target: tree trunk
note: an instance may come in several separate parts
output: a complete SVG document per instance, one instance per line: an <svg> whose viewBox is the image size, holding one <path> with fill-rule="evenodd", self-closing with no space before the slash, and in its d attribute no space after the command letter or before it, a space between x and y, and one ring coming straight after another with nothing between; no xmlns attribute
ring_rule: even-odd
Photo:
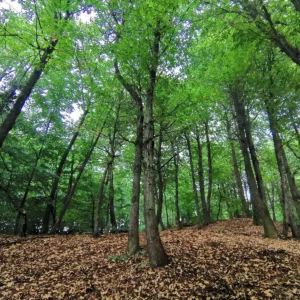
<svg viewBox="0 0 300 300"><path fill-rule="evenodd" d="M176 216L175 218L177 229L182 229L182 223L180 219L179 197L179 156L178 149L175 150L174 142L173 144L172 142L172 147L174 154L173 160L174 166L174 174L175 192L175 204Z"/></svg>
<svg viewBox="0 0 300 300"><path fill-rule="evenodd" d="M136 124L136 134L135 149L134 168L133 173L134 171L132 190L131 206L130 215L129 227L127 248L128 254L132 255L139 251L140 247L139 240L139 213L140 191L140 186L142 167L143 138L143 106L141 100L137 104L138 112Z"/></svg>
<svg viewBox="0 0 300 300"><path fill-rule="evenodd" d="M201 226L202 224L200 213L199 200L196 184L195 176L194 171L193 158L191 149L190 140L188 134L185 134L185 138L187 143L187 147L189 155L190 166L191 170L192 181L194 197L196 208L196 212L198 220L198 225Z"/></svg>
<svg viewBox="0 0 300 300"><path fill-rule="evenodd" d="M104 189L109 165L107 165L104 171L100 185L98 197L96 204L96 208L94 217L94 221L93 234L94 238L98 238L99 236L100 218L101 207L104 199Z"/></svg>
<svg viewBox="0 0 300 300"><path fill-rule="evenodd" d="M143 143L143 127L144 121L143 102L141 97L136 91L133 87L133 85L129 84L123 77L119 69L117 61L115 61L114 64L115 72L118 79L123 86L128 92L136 104L137 108L136 133L135 147L134 170L132 192L131 205L129 227L127 249L128 253L132 255L136 253L140 249L139 240L139 213L140 191L140 185L142 169Z"/></svg>
<svg viewBox="0 0 300 300"><path fill-rule="evenodd" d="M15 235L19 234L22 236L26 236L27 232L27 216L26 209L24 209L30 189L36 170L39 161L42 155L42 153L47 135L50 127L51 122L51 118L47 124L45 130L44 138L42 142L42 144L38 152L36 152L36 158L31 172L29 176L25 191L20 205L20 209L17 216L15 229L14 233ZM20 218L23 218L23 224L20 228L19 226L19 222Z"/></svg>
<svg viewBox="0 0 300 300"><path fill-rule="evenodd" d="M298 0L291 0L291 2L292 2L294 6L296 11L299 12L300 12L300 1Z"/></svg>
<svg viewBox="0 0 300 300"><path fill-rule="evenodd" d="M68 192L65 198L63 207L56 222L53 227L51 231L52 234L57 232L57 231L60 227L62 220L69 205L74 195L81 177L88 162L92 154L95 147L96 146L101 135L104 127L106 124L106 120L105 120L95 139L89 149L84 159L84 160L79 168L77 176L71 188Z"/></svg>
<svg viewBox="0 0 300 300"><path fill-rule="evenodd" d="M162 150L162 145L163 139L162 132L162 128L160 127L158 144L157 153L157 163L156 161L157 166L158 184L157 183L158 188L157 207L157 223L158 227L160 224L162 225L162 229L164 229L164 225L162 224L162 219L163 199L163 192L164 186L163 177L161 160Z"/></svg>
<svg viewBox="0 0 300 300"><path fill-rule="evenodd" d="M56 171L55 176L53 180L50 194L49 198L47 202L47 206L43 217L41 233L44 234L48 233L50 220L50 216L54 209L53 205L57 190L59 183L60 177L63 171L64 166L67 160L67 158L76 140L79 135L80 130L85 120L89 110L85 110L80 120L79 124L70 141L62 156L58 167Z"/></svg>
<svg viewBox="0 0 300 300"><path fill-rule="evenodd" d="M272 184L271 189L271 193L267 188L267 195L269 199L271 209L272 213L272 217L274 223L275 222L277 221L276 217L275 204L275 194L274 187Z"/></svg>
<svg viewBox="0 0 300 300"><path fill-rule="evenodd" d="M207 202L207 208L208 220L210 223L210 212L211 202L212 190L213 176L212 172L213 170L212 165L212 161L211 144L209 134L208 119L205 123L205 131L207 147L208 168L208 190L206 202Z"/></svg>
<svg viewBox="0 0 300 300"><path fill-rule="evenodd" d="M240 172L239 169L234 144L232 139L232 135L231 133L229 120L228 119L226 120L228 139L230 144L232 160L234 170L234 174L238 192L239 197L241 201L242 207L242 213L243 217L251 218L251 213L247 204L247 203L244 192L243 185Z"/></svg>
<svg viewBox="0 0 300 300"><path fill-rule="evenodd" d="M154 132L153 111L154 93L155 89L159 54L160 32L157 30L154 31L154 38L152 50L152 62L149 71L149 79L148 88L146 93L146 97L144 113L144 191L144 209L146 229L147 245L148 254L151 267L158 267L166 265L169 261L160 238L158 229L155 211L154 188L154 170L153 166L154 150ZM159 26L158 22L157 26Z"/></svg>
<svg viewBox="0 0 300 300"><path fill-rule="evenodd" d="M280 175L281 187L282 200L283 208L283 218L284 216L283 225L283 234L286 238L288 235L289 223L292 230L293 237L298 238L297 228L292 208L292 204L289 193L288 186L287 178L286 169L285 163L287 163L286 157L282 142L276 125L274 109L271 106L269 101L273 100L273 96L271 92L269 100L265 100L265 105L267 113L269 120L270 127L272 134L275 152L279 174ZM270 83L272 86L273 80L270 76Z"/></svg>
<svg viewBox="0 0 300 300"><path fill-rule="evenodd" d="M250 139L246 137L246 129L250 130L249 129L245 122L246 120L246 115L244 106L242 100L242 92L236 89L231 89L230 92L232 98L234 102L234 105L238 127L240 143L242 153L244 159L245 169L247 176L250 189L251 195L253 202L254 215L258 217L261 221L263 225L264 229L264 236L268 238L277 238L278 234L273 222L270 216L266 202L262 198L258 188L258 184L255 179L252 169L251 162L249 156L248 148L249 146L248 142ZM252 154L254 149L249 149Z"/></svg>
<svg viewBox="0 0 300 300"><path fill-rule="evenodd" d="M203 167L203 162L202 145L200 139L199 134L197 131L196 138L197 143L198 159L198 171L199 179L200 195L203 213L203 225L205 226L209 224L209 214L207 204L206 205L205 192L204 174ZM189 145L188 147L190 159L190 164L192 164L193 163L191 158L192 158L189 148L191 147ZM196 188L196 184L193 183L193 187ZM191 167L192 171L193 167ZM195 191L194 194L195 196Z"/></svg>
<svg viewBox="0 0 300 300"><path fill-rule="evenodd" d="M10 131L13 127L26 101L30 95L35 85L41 76L42 72L46 65L49 60L49 57L55 49L56 43L57 45L57 40L54 41L52 40L49 47L45 49L43 54L40 58L39 67L34 69L30 75L27 81L20 89L20 91L13 105L8 114L0 126L0 148L2 147L3 143L8 135Z"/></svg>
<svg viewBox="0 0 300 300"><path fill-rule="evenodd" d="M114 205L114 182L113 169L113 165L111 165L110 183L109 188L109 196L108 201L109 205L110 221L112 227L112 231L114 234L117 230L117 225L115 212Z"/></svg>

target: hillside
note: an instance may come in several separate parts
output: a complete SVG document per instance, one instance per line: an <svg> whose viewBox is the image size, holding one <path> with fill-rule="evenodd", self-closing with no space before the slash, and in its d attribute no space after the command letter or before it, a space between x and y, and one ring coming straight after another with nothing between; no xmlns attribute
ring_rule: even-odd
<svg viewBox="0 0 300 300"><path fill-rule="evenodd" d="M134 257L127 257L124 253L127 238L126 234L106 235L96 240L89 236L58 236L30 237L17 243L5 244L14 238L2 236L0 242L0 299L7 299L269 299L300 299L300 243L294 240L269 240L262 238L262 228L253 226L250 219L236 219L228 221L220 221L201 230L193 227L182 230L167 230L160 234L172 262L166 267L153 270L148 265L145 251ZM142 244L145 245L145 235L141 234Z"/></svg>

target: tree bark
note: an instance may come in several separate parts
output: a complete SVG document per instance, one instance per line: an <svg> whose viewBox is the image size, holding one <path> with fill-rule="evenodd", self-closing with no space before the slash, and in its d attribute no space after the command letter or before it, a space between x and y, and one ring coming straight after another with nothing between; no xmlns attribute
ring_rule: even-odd
<svg viewBox="0 0 300 300"><path fill-rule="evenodd" d="M132 190L131 206L130 215L129 227L127 248L128 254L132 255L139 251L140 247L139 240L139 213L140 191L140 185L142 169L142 163L143 141L143 106L141 100L137 104L138 111L136 123L136 132L135 149L134 168L133 173L134 171Z"/></svg>
<svg viewBox="0 0 300 300"><path fill-rule="evenodd" d="M148 88L146 92L146 98L144 112L144 151L144 209L146 229L147 245L148 254L151 267L158 267L166 265L169 261L160 238L156 219L154 193L154 171L153 167L154 149L154 131L153 110L154 94L156 82L159 54L159 47L161 35L159 29L159 21L154 32L152 50L152 61L149 70L149 77Z"/></svg>
<svg viewBox="0 0 300 300"><path fill-rule="evenodd" d="M139 214L140 192L140 185L142 170L143 148L143 135L144 113L143 101L139 93L137 93L133 86L126 81L120 72L119 67L117 61L115 61L114 66L116 75L119 81L127 91L135 102L137 108L136 131L135 150L133 183L132 188L132 193L130 215L129 227L127 249L128 253L132 255L139 251L140 247L139 240Z"/></svg>
<svg viewBox="0 0 300 300"><path fill-rule="evenodd" d="M109 210L110 221L112 228L112 233L115 233L117 230L117 224L115 212L114 203L114 180L113 169L113 165L111 165L110 183L109 186L109 198L108 196Z"/></svg>
<svg viewBox="0 0 300 300"><path fill-rule="evenodd" d="M191 149L190 140L188 134L185 134L185 138L187 143L187 147L189 156L189 159L191 171L192 181L194 197L196 209L197 218L198 220L198 225L201 226L202 224L202 222L200 214L199 199L197 190L195 177L194 170L193 158Z"/></svg>
<svg viewBox="0 0 300 300"><path fill-rule="evenodd" d="M180 217L179 197L179 156L178 149L175 149L175 146L173 142L172 143L172 147L174 154L173 160L174 166L174 174L175 192L175 206L176 214L175 218L177 229L182 229L182 223Z"/></svg>
<svg viewBox="0 0 300 300"><path fill-rule="evenodd" d="M244 192L243 185L240 172L239 169L234 145L230 128L230 124L228 118L226 120L227 133L230 146L231 150L232 161L234 172L235 179L237 187L239 197L241 201L242 207L242 213L243 217L251 218L251 213L247 204L247 203Z"/></svg>
<svg viewBox="0 0 300 300"><path fill-rule="evenodd" d="M207 208L208 220L210 223L210 212L211 202L212 190L213 176L212 171L213 173L212 161L211 144L209 135L209 131L208 120L206 120L205 125L205 131L207 147L208 168L208 185L207 202Z"/></svg>
<svg viewBox="0 0 300 300"><path fill-rule="evenodd" d="M162 128L160 127L158 142L157 155L157 162L156 160L157 170L158 182L157 186L158 188L157 207L157 223L158 227L161 224L162 229L164 229L164 225L162 224L162 220L163 200L163 192L164 186L162 168L161 160L162 152L162 147L163 139Z"/></svg>
<svg viewBox="0 0 300 300"><path fill-rule="evenodd" d="M94 149L97 144L100 137L102 133L103 129L106 124L106 120L105 120L95 139L89 149L80 167L79 168L78 173L74 182L72 185L71 189L70 189L65 197L64 204L62 209L56 222L51 230L52 234L57 232L57 231L60 227L62 220L76 191L78 184L86 166L92 154Z"/></svg>
<svg viewBox="0 0 300 300"><path fill-rule="evenodd" d="M104 197L104 190L107 174L109 168L109 164L108 163L104 171L100 185L99 192L96 204L96 208L94 218L94 223L93 234L94 238L98 238L100 236L99 232L100 222L100 217L101 207L103 203Z"/></svg>
<svg viewBox="0 0 300 300"><path fill-rule="evenodd" d="M0 126L0 148L2 147L3 143L8 135L10 131L13 127L26 101L30 95L35 85L39 79L48 61L50 56L53 52L57 43L57 40L52 40L49 47L45 49L43 54L40 59L39 66L38 68L34 68L27 81L20 90L20 92L17 97L12 107L4 120Z"/></svg>
<svg viewBox="0 0 300 300"><path fill-rule="evenodd" d="M298 0L291 0L291 2L292 2L294 6L296 11L299 12L300 12L300 1Z"/></svg>
<svg viewBox="0 0 300 300"><path fill-rule="evenodd" d="M275 117L275 113L269 102L273 97L272 93L270 93L270 98L265 100L265 105L267 113L269 119L269 123L272 134L276 158L277 162L278 170L280 177L281 186L281 190L283 209L283 218L284 216L283 225L283 234L286 238L288 235L289 224L291 226L292 234L294 238L298 238L298 232L292 208L292 204L291 199L289 194L287 177L286 168L285 164L287 163L286 157L282 142L276 124ZM272 85L272 78L270 80Z"/></svg>
<svg viewBox="0 0 300 300"><path fill-rule="evenodd" d="M259 189L258 184L255 179L252 169L251 163L248 150L253 153L254 149L250 149L250 145L248 143L250 139L246 137L246 131L249 130L249 126L245 123L246 119L246 115L244 106L242 100L243 95L241 91L236 88L231 88L230 93L234 103L234 105L238 127L240 143L242 153L244 159L245 169L247 176L250 189L251 195L253 202L254 215L258 216L262 223L264 228L264 236L268 238L277 238L278 234L273 222L270 216L266 202L262 197ZM252 162L256 164L256 161Z"/></svg>
<svg viewBox="0 0 300 300"><path fill-rule="evenodd" d="M62 172L68 156L78 136L79 136L80 130L85 120L89 110L85 110L80 120L79 124L70 141L62 156L55 174L55 176L53 180L50 194L49 199L48 198L46 209L43 217L41 233L44 234L48 233L51 213L53 212L54 206L53 208L54 201Z"/></svg>
<svg viewBox="0 0 300 300"><path fill-rule="evenodd" d="M203 213L203 226L205 226L209 224L209 214L207 205L205 197L205 186L204 177L203 164L203 160L202 145L200 139L198 131L196 134L197 147L198 157L198 174L199 178L200 196ZM196 188L196 184L193 183L193 187ZM190 157L190 164L194 162L191 161L191 156ZM188 151L189 150L190 146L188 146ZM191 167L192 171L193 167ZM189 152L191 154L189 155L193 154Z"/></svg>

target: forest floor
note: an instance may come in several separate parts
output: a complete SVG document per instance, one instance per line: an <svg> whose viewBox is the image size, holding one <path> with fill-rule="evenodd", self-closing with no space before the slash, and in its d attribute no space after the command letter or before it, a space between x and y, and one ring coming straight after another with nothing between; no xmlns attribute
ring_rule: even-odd
<svg viewBox="0 0 300 300"><path fill-rule="evenodd" d="M181 230L165 230L161 235L166 250L171 259L171 263L163 268L151 269L144 251L134 257L128 257L124 252L127 239L126 234L104 235L97 239L84 235L66 236L47 236L35 238L31 236L16 243L5 244L16 239L12 237L0 236L0 299L195 299L300 299L300 242L293 240L270 240L262 238L262 227L253 226L250 219L236 219L228 221L220 221L201 230L192 227ZM141 233L141 243L145 247L145 236Z"/></svg>

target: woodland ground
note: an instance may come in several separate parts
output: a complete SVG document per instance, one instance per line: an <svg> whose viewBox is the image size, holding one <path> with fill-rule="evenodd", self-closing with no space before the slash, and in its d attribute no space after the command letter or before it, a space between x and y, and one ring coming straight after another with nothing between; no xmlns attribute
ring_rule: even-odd
<svg viewBox="0 0 300 300"><path fill-rule="evenodd" d="M152 270L148 264L145 252L133 257L127 257L124 253L127 238L126 234L105 235L97 239L87 236L79 236L29 237L16 243L6 244L16 239L12 237L0 236L0 299L300 299L300 242L292 240L269 240L262 238L262 227L253 226L250 219L237 219L228 221L220 221L203 229L189 228L180 231L168 230L160 233L171 262L167 267ZM142 245L145 245L145 235L141 234Z"/></svg>

